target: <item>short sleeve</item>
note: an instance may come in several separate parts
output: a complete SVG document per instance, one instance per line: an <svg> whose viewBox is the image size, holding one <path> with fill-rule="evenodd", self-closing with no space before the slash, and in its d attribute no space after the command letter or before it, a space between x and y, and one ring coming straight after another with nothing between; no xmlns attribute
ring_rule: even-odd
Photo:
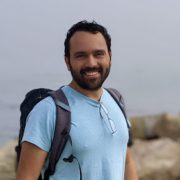
<svg viewBox="0 0 180 180"><path fill-rule="evenodd" d="M41 149L47 152L49 152L54 133L56 116L56 112L55 114L56 108L53 99L50 97L48 97L38 103L29 114L27 118L27 121L23 137L22 142L26 141L31 143L37 146Z"/></svg>

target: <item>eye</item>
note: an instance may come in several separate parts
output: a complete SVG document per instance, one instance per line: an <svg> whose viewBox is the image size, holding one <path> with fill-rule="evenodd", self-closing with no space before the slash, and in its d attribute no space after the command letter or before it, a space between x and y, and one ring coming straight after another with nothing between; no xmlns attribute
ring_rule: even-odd
<svg viewBox="0 0 180 180"><path fill-rule="evenodd" d="M74 57L77 59L85 58L87 55L84 53L77 53L77 55L76 53Z"/></svg>
<svg viewBox="0 0 180 180"><path fill-rule="evenodd" d="M96 57L104 57L105 53L104 51L96 51L95 54Z"/></svg>
<svg viewBox="0 0 180 180"><path fill-rule="evenodd" d="M74 56L77 58L85 57L84 56L83 54L82 54Z"/></svg>

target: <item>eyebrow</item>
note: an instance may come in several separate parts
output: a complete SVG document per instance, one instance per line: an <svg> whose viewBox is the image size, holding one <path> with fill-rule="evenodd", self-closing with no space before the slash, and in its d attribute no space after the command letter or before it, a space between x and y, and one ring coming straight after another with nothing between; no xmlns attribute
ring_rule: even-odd
<svg viewBox="0 0 180 180"><path fill-rule="evenodd" d="M84 55L88 54L84 51L80 51L76 52L72 55L75 57L79 55Z"/></svg>
<svg viewBox="0 0 180 180"><path fill-rule="evenodd" d="M74 53L74 57L75 56L83 54L89 54L85 51L78 51ZM92 53L101 52L105 52L103 53L107 52L103 49L97 49L92 51L94 52Z"/></svg>
<svg viewBox="0 0 180 180"><path fill-rule="evenodd" d="M74 55L85 54L87 53L84 51L78 51L74 53Z"/></svg>
<svg viewBox="0 0 180 180"><path fill-rule="evenodd" d="M97 53L95 52L101 52L105 53L107 52L103 49L98 49L93 52Z"/></svg>

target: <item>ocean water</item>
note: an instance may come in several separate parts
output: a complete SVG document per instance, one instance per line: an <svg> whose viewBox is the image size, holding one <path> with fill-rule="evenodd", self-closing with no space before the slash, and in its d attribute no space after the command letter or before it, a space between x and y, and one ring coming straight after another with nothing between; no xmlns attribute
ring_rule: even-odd
<svg viewBox="0 0 180 180"><path fill-rule="evenodd" d="M176 72L171 80L168 76L160 76L154 77L147 74L147 70L139 74L132 71L131 74L122 69L121 73L113 65L111 73L104 86L109 87L114 87L121 91L124 97L126 103L126 107L129 117L137 115L143 115L163 113L165 112L173 114L180 114L180 94L179 96L180 89L178 81L179 76L175 78ZM16 70L20 67L17 65L10 65L9 68L11 70L9 74L6 72L2 73L2 69L0 79L1 80L0 97L0 146L9 140L17 137L19 128L19 116L20 118L19 106L23 99L26 93L33 88L44 87L55 89L64 84L68 84L71 79L70 75L65 66L59 64L60 68L54 67L49 64L48 68L44 68L40 69L33 68L32 64L28 66L28 68L21 69L21 72ZM8 69L6 65L6 70Z"/></svg>

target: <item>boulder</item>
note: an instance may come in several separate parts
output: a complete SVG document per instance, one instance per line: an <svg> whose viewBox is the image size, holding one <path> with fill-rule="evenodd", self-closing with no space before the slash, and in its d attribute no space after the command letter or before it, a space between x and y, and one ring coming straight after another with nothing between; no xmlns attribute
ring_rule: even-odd
<svg viewBox="0 0 180 180"><path fill-rule="evenodd" d="M173 116L168 114L164 114L161 118L160 122L159 120L158 123L155 129L155 132L156 130L158 136L161 137L167 137L171 138L175 140L179 140L180 138L180 116Z"/></svg>
<svg viewBox="0 0 180 180"><path fill-rule="evenodd" d="M163 115L150 115L146 116L139 116L130 118L130 120L132 127L132 132L133 138L148 139L152 139L157 137L158 136L155 126L156 128L157 124L161 124L159 122L162 118Z"/></svg>
<svg viewBox="0 0 180 180"><path fill-rule="evenodd" d="M151 140L152 141L135 140L134 144L132 148L133 155L135 159L137 165L137 169L139 177L139 180L180 180L180 144L168 138L161 138L163 139Z"/></svg>
<svg viewBox="0 0 180 180"><path fill-rule="evenodd" d="M180 180L180 122L180 118L172 116L165 114L150 116L136 117L131 119L133 136L136 138L142 138L140 139L135 139L132 147L132 151L135 158L136 163L139 176L139 180ZM17 143L17 139L8 143L0 148L0 180L15 180L15 153L14 148ZM152 139L156 137L159 137L159 139Z"/></svg>
<svg viewBox="0 0 180 180"><path fill-rule="evenodd" d="M0 148L0 180L14 180L15 178L15 153L14 148L17 143L17 141L12 141L8 143L7 144Z"/></svg>
<svg viewBox="0 0 180 180"><path fill-rule="evenodd" d="M180 116L174 116L167 114L162 114L158 115L154 115L144 116L134 117L130 119L130 121L132 125L132 132L133 138L147 139L151 139L163 137L168 137L173 139L174 140L178 141L180 138Z"/></svg>

